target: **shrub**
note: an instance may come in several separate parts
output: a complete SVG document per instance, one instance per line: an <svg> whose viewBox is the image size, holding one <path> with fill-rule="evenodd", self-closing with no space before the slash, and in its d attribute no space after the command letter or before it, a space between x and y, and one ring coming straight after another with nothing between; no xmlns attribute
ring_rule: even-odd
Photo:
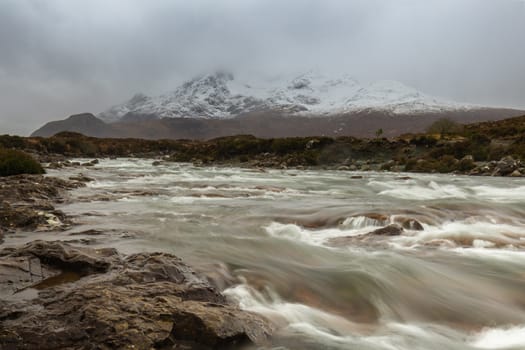
<svg viewBox="0 0 525 350"><path fill-rule="evenodd" d="M476 165L472 159L466 158L464 158L459 161L457 168L459 171L466 172L471 170L475 168L476 166Z"/></svg>
<svg viewBox="0 0 525 350"><path fill-rule="evenodd" d="M463 129L462 125L450 119L446 118L440 118L430 125L427 130L427 133L434 134L447 135L460 133Z"/></svg>
<svg viewBox="0 0 525 350"><path fill-rule="evenodd" d="M437 141L434 137L430 136L422 135L420 135L410 139L410 144L412 144L418 146L432 147L436 145Z"/></svg>
<svg viewBox="0 0 525 350"><path fill-rule="evenodd" d="M35 160L29 155L21 151L15 150L4 150L0 149L0 176L6 176L22 174L42 174L45 172L40 163Z"/></svg>
<svg viewBox="0 0 525 350"><path fill-rule="evenodd" d="M19 136L1 135L0 138L0 147L9 148L15 148L20 149L25 148L26 144L25 140L21 137Z"/></svg>

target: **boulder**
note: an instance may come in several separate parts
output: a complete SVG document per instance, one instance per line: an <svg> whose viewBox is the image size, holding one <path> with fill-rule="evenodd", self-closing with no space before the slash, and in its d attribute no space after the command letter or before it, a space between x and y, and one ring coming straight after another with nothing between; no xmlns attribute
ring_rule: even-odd
<svg viewBox="0 0 525 350"><path fill-rule="evenodd" d="M521 171L517 169L515 170L508 176L513 177L521 177L524 175L520 172Z"/></svg>
<svg viewBox="0 0 525 350"><path fill-rule="evenodd" d="M384 236L398 236L402 234L404 230L403 231L403 227L398 224L391 224L389 225L375 230L367 234L373 235Z"/></svg>
<svg viewBox="0 0 525 350"><path fill-rule="evenodd" d="M0 318L2 325L0 332L0 348L33 349L81 348L86 349L150 349L154 348L169 349L208 349L237 347L246 344L264 344L272 331L272 326L260 316L240 310L213 287L175 256L164 253L142 253L123 257L114 249L96 249L74 247L62 242L36 241L23 247L0 250L0 290Z"/></svg>
<svg viewBox="0 0 525 350"><path fill-rule="evenodd" d="M331 238L326 241L326 245L334 247L339 247L351 245L353 244L358 245L380 245L385 243L385 238L392 236L398 236L402 234L404 230L400 225L396 224L391 224L386 226L362 235L352 236L347 236L337 237Z"/></svg>
<svg viewBox="0 0 525 350"><path fill-rule="evenodd" d="M471 155L467 155L463 157L460 161L461 162L474 162L474 157Z"/></svg>
<svg viewBox="0 0 525 350"><path fill-rule="evenodd" d="M492 175L495 176L505 176L510 174L515 171L518 167L519 165L517 161L513 159L514 158L510 156L506 156L496 163L496 165L495 170L494 170Z"/></svg>

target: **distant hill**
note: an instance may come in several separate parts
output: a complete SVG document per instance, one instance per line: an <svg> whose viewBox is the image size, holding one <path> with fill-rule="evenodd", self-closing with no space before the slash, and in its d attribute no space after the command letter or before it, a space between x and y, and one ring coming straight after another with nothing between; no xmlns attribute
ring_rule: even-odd
<svg viewBox="0 0 525 350"><path fill-rule="evenodd" d="M66 119L58 121L53 121L46 124L34 132L33 132L31 136L37 136L48 137L63 131L67 131L76 132L95 137L114 137L117 133L115 129L110 125L107 124L90 113L83 113L70 116Z"/></svg>
<svg viewBox="0 0 525 350"><path fill-rule="evenodd" d="M365 111L318 117L312 116L308 117L284 114L276 111L255 112L245 113L234 118L216 119L192 118L152 118L136 116L128 116L117 122L107 123L91 114L86 113L72 116L64 120L51 122L36 131L31 135L48 137L62 131L78 132L89 136L98 137L160 139L209 139L217 137L244 134L250 134L261 138L304 136L324 136L335 137L342 136L373 137L378 129L382 129L382 136L393 137L408 133L422 132L436 120L445 117L461 123L469 123L503 119L523 114L525 112L508 109L494 109L484 108L465 111L457 111L398 114L382 111Z"/></svg>

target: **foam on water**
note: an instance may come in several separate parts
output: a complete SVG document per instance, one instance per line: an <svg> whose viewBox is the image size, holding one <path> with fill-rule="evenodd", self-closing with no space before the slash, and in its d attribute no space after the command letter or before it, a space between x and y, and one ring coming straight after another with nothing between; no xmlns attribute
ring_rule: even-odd
<svg viewBox="0 0 525 350"><path fill-rule="evenodd" d="M368 186L379 189L379 195L388 196L401 199L416 200L422 201L423 200L448 199L454 198L463 199L468 198L469 192L455 185L449 184L445 185L436 183L435 181L431 181L425 184L420 184L414 181L410 181L405 183L384 181L369 181Z"/></svg>
<svg viewBox="0 0 525 350"><path fill-rule="evenodd" d="M425 225L425 230L416 232L412 235L402 235L392 239L397 243L401 243L406 246L412 246L418 244L426 244L443 240L447 240L454 244L480 247L507 246L525 246L525 225L518 223L504 223L489 221L485 221L484 218L477 217L459 221L448 221L437 226Z"/></svg>
<svg viewBox="0 0 525 350"><path fill-rule="evenodd" d="M507 263L516 264L522 266L525 270L525 251L521 250L497 249L479 248L454 248L450 250L454 252L462 255L476 257L485 259L489 258L494 260L498 260Z"/></svg>
<svg viewBox="0 0 525 350"><path fill-rule="evenodd" d="M358 236L376 229L378 227L371 227L363 226L358 229L352 229L342 230L339 228L332 228L316 230L310 230L294 224L284 224L276 222L273 222L264 228L265 230L270 236L282 239L287 239L293 241L300 241L304 243L319 246L324 246L324 243L329 239L344 236Z"/></svg>
<svg viewBox="0 0 525 350"><path fill-rule="evenodd" d="M511 187L501 188L503 187L481 186L475 186L471 188L475 192L475 196L482 199L502 203L510 203L523 202L525 198L525 186Z"/></svg>
<svg viewBox="0 0 525 350"><path fill-rule="evenodd" d="M487 329L475 336L470 344L479 349L497 349L520 350L525 349L525 325L519 326L505 328L495 328Z"/></svg>
<svg viewBox="0 0 525 350"><path fill-rule="evenodd" d="M371 228L385 225L382 221L378 220L365 216L354 216L346 219L342 222L340 226L344 228L353 229L358 229Z"/></svg>
<svg viewBox="0 0 525 350"><path fill-rule="evenodd" d="M245 283L230 288L224 291L225 295L238 302L240 307L245 310L262 314L278 326L278 333L282 336L295 336L299 341L294 346L300 346L302 341L307 345L309 339L315 339L316 343L321 344L330 349L346 349L350 348L384 350L429 349L472 349L466 342L468 336L461 332L430 324L402 323L383 320L378 324L371 324L365 325L352 322L342 317L307 305L284 301L274 292L267 287L263 293L252 288Z"/></svg>

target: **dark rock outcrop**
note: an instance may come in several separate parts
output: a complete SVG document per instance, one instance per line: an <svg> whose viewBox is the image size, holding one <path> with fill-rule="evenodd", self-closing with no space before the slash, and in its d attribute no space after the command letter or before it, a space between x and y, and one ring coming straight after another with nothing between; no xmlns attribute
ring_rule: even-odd
<svg viewBox="0 0 525 350"><path fill-rule="evenodd" d="M397 224L391 224L389 225L375 230L369 233L369 235L390 236L397 236L401 235L403 231L403 227Z"/></svg>
<svg viewBox="0 0 525 350"><path fill-rule="evenodd" d="M515 171L521 165L519 161L514 160L512 156L506 156L496 163L496 168L494 171L493 175L498 176L504 176L509 175Z"/></svg>
<svg viewBox="0 0 525 350"><path fill-rule="evenodd" d="M110 349L119 348L150 349L154 348L171 349L215 349L265 342L271 331L271 326L259 316L243 311L229 302L207 282L199 277L177 257L163 253L142 253L124 257L120 255L113 249L97 249L79 248L60 242L35 241L21 248L0 251L0 292L3 296L0 306L0 348L33 349Z"/></svg>
<svg viewBox="0 0 525 350"><path fill-rule="evenodd" d="M354 236L349 236L335 237L327 240L326 242L327 246L338 247L346 246L354 244L359 245L371 245L384 244L386 240L390 237L397 236L401 235L404 231L403 227L398 224L391 224L384 227L380 228L365 234Z"/></svg>
<svg viewBox="0 0 525 350"><path fill-rule="evenodd" d="M85 185L79 182L67 181L51 177L47 177L38 175L18 175L0 178L0 229L7 231L13 231L21 229L28 230L46 230L55 229L67 226L69 223L65 214L60 211L55 209L53 205L56 202L61 202L65 200L65 191Z"/></svg>

